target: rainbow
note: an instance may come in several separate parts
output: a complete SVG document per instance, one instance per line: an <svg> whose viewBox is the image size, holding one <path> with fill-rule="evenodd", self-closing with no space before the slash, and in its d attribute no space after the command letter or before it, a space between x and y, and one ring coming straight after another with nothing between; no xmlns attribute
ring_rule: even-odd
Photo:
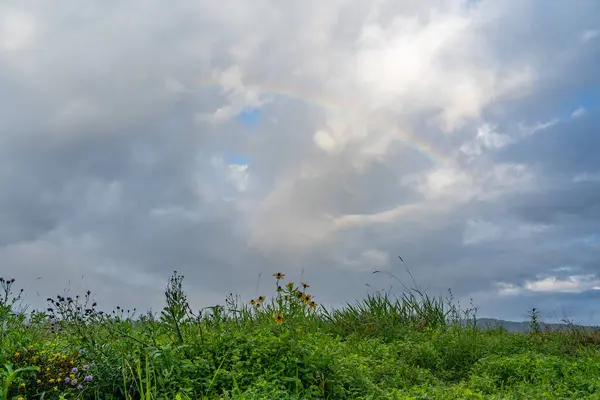
<svg viewBox="0 0 600 400"><path fill-rule="evenodd" d="M319 96L314 93L298 88L288 88L277 85L261 84L252 84L248 86L257 91L262 95L273 100L280 99L297 102L302 102L310 107L318 109L325 112L330 115L338 115L342 116L351 114L351 107L348 107L334 100ZM436 165L440 164L444 164L452 160L448 156L437 147L428 141L424 140L413 134L402 130L396 137L402 144L416 151L423 156ZM397 125L391 121L378 120L370 124L374 129L384 131L397 130ZM223 86L213 79L203 79L198 82L200 87L218 89L223 89Z"/></svg>

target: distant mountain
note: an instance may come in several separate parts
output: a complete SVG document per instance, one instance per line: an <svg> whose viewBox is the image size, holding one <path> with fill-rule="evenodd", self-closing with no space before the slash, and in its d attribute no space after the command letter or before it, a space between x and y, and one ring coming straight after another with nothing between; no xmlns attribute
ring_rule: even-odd
<svg viewBox="0 0 600 400"><path fill-rule="evenodd" d="M492 329L502 327L507 331L513 333L523 333L530 332L530 325L529 321L525 321L519 322L502 320L490 318L478 318L476 322L477 326L483 329ZM570 327L568 324L562 323L553 323L547 324L540 321L540 328L542 331L547 329L558 330L564 330ZM598 329L597 327L585 326L578 326L579 328L588 329ZM467 322L463 321L463 325Z"/></svg>

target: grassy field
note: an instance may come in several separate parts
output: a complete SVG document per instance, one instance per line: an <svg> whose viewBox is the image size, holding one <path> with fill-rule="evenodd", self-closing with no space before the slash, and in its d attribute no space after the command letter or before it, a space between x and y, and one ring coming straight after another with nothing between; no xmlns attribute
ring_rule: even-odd
<svg viewBox="0 0 600 400"><path fill-rule="evenodd" d="M0 399L367 399L600 399L600 334L595 331L573 328L563 332L540 331L536 313L532 314L531 333L511 334L500 329L482 330L477 327L473 308L464 310L450 298L432 298L420 291L407 289L397 296L379 293L339 310L326 310L315 303L308 284L288 282L283 274L275 275L273 298L260 297L242 305L235 296L227 298L224 305L196 312L189 308L182 286L183 277L175 273L168 283L165 293L165 307L159 315L141 314L120 308L104 314L94 302L90 292L71 297L59 296L48 299L48 309L42 312L23 310L14 280L0 279Z"/></svg>

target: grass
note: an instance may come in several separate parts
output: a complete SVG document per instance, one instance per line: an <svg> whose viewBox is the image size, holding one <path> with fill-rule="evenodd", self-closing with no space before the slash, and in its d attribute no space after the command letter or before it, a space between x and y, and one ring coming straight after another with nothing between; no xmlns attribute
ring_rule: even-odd
<svg viewBox="0 0 600 400"><path fill-rule="evenodd" d="M565 331L540 331L537 313L533 309L531 333L511 334L501 329L483 330L476 327L475 308L462 309L451 298L433 298L418 290L405 288L399 297L380 292L339 310L327 310L316 304L307 284L286 283L284 274L275 274L276 292L272 298L260 297L242 305L237 297L229 296L224 305L212 307L196 313L190 308L182 285L183 277L175 272L167 284L164 308L160 314L136 314L135 310L117 309L108 313L101 312L88 291L80 296L48 298L48 310L29 312L21 306L21 291L13 295L14 280L0 279L0 400L21 399L400 399L600 399L600 334L595 330L572 328Z"/></svg>

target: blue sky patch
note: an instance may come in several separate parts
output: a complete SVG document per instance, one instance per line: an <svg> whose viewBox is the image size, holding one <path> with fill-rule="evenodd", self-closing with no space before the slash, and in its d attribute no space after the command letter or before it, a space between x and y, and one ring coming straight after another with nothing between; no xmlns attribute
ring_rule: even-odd
<svg viewBox="0 0 600 400"><path fill-rule="evenodd" d="M579 101L580 107L587 109L596 108L600 103L600 86L596 86L585 91L580 94Z"/></svg>
<svg viewBox="0 0 600 400"><path fill-rule="evenodd" d="M583 109L586 111L596 108L600 105L600 86L596 86L587 89L581 92L570 100L566 102L566 107L565 114L562 118L566 118L571 115L572 112L579 109Z"/></svg>
<svg viewBox="0 0 600 400"><path fill-rule="evenodd" d="M253 127L257 125L260 121L261 117L261 110L254 108L246 108L236 116L237 120L247 127Z"/></svg>
<svg viewBox="0 0 600 400"><path fill-rule="evenodd" d="M230 165L234 164L235 165L246 165L250 164L250 160L248 156L237 154L226 154L224 158L227 164Z"/></svg>

